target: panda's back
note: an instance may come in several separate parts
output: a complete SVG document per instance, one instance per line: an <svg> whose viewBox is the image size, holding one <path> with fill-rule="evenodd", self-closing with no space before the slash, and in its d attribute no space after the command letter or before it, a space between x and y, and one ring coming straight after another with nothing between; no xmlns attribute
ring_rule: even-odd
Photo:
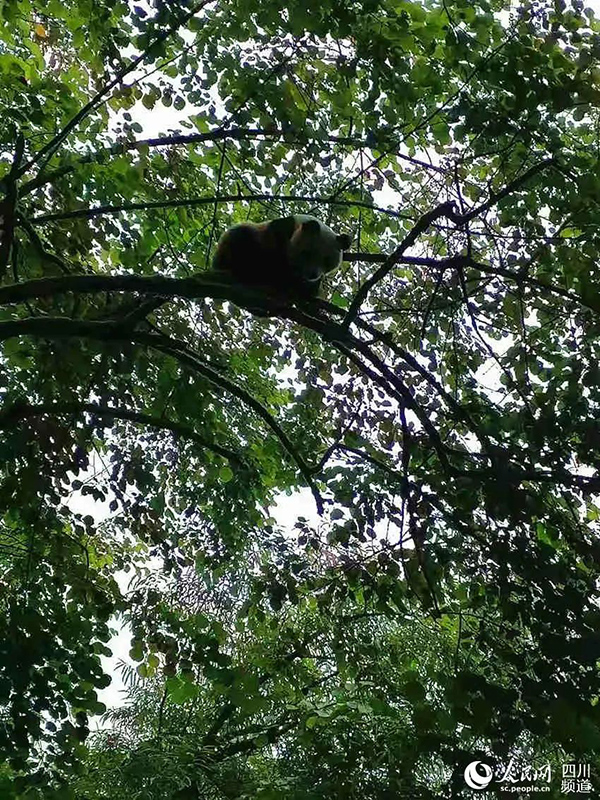
<svg viewBox="0 0 600 800"><path fill-rule="evenodd" d="M268 223L241 223L230 228L224 235L219 243L213 263L213 268L218 270L227 271L234 277L244 283L261 284L272 283L277 274L282 274L282 280L286 270L285 253L276 251L271 244L270 239L266 234Z"/></svg>

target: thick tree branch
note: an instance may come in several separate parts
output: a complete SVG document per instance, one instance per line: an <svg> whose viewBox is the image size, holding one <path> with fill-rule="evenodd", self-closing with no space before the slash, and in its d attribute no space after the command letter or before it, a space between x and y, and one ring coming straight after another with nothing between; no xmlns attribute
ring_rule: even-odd
<svg viewBox="0 0 600 800"><path fill-rule="evenodd" d="M10 262L13 246L18 197L18 173L23 155L25 142L23 134L19 133L16 142L12 165L9 173L5 180L6 192L4 199L0 203L0 279L3 278Z"/></svg>
<svg viewBox="0 0 600 800"><path fill-rule="evenodd" d="M397 399L402 407L409 408L419 420L430 439L443 466L450 471L445 447L438 432L429 419L426 413L415 400L410 391L400 379L365 343L354 337L341 325L319 317L308 315L301 310L290 307L282 311L282 316L298 322L315 331L332 344L358 367L360 371ZM353 350L357 351L375 367L377 372L362 362Z"/></svg>
<svg viewBox="0 0 600 800"><path fill-rule="evenodd" d="M323 318L309 315L297 308L289 307L282 310L282 316L312 329L333 345L359 368L361 372L369 377L399 401L400 405L410 409L420 421L440 459L441 463L449 470L445 447L438 432L429 419L426 413L415 400L410 391L395 373L370 349L368 345L350 334L344 326ZM354 349L376 368L377 372L364 364L353 351ZM322 303L325 308L331 304Z"/></svg>
<svg viewBox="0 0 600 800"><path fill-rule="evenodd" d="M195 300L210 297L216 299L227 299L246 307L250 303L262 305L268 310L282 307L281 303L266 297L264 291L243 287L214 272L207 271L191 278L170 278L159 276L115 275L77 275L61 276L32 280L0 287L0 306L67 293L79 294L123 291L169 298L179 297ZM465 255L460 255L443 259L409 256L401 256L399 263L431 267L439 270L469 267L485 274L501 276L513 281L541 289L545 292L554 294L596 312L600 312L600 304L585 299L574 292L516 271L481 263ZM320 306L329 312L339 314L340 308L320 300Z"/></svg>
<svg viewBox="0 0 600 800"><path fill-rule="evenodd" d="M115 275L76 275L52 277L32 280L0 287L0 305L18 303L33 299L40 299L66 293L81 294L111 292L128 292L143 295L156 295L168 298L180 297L190 299L201 299L207 297L218 299L230 299L234 302L244 302L244 298L252 300L255 296L264 298L264 293L254 292L227 282L227 276L208 272L192 278L167 278L159 276Z"/></svg>

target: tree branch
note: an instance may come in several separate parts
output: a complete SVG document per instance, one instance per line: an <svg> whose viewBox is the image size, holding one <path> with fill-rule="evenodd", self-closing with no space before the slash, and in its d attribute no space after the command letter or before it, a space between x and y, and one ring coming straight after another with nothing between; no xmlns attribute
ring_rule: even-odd
<svg viewBox="0 0 600 800"><path fill-rule="evenodd" d="M458 219L454 202L450 201L440 205L423 215L417 222L394 251L389 255L381 266L362 285L357 292L350 306L343 324L345 328L349 328L359 312L361 306L371 289L387 275L401 259L406 249L413 245L421 233L425 231L434 221L443 216L447 217L453 221Z"/></svg>
<svg viewBox="0 0 600 800"><path fill-rule="evenodd" d="M190 145L221 141L226 139L241 140L260 138L285 138L286 143L300 145L314 141L345 145L360 148L371 147L368 142L355 137L334 136L316 137L306 137L302 135L295 141L290 140L290 130L233 127L226 129L219 127L212 131L205 133L156 137L140 140L117 142L111 145L77 158L75 163L62 166L45 175L41 174L21 186L21 196L25 195L74 171L79 165L92 163L114 155L119 155L129 151L150 148ZM443 174L445 169L408 156L398 153L397 157L414 165Z"/></svg>
<svg viewBox="0 0 600 800"><path fill-rule="evenodd" d="M533 176L548 166L555 163L554 159L547 159L533 166L498 192L492 193L487 201L463 215L457 213L455 203L451 201L442 204L423 215L418 221L396 249L388 256L384 262L364 284L359 289L349 308L344 324L347 328L353 323L359 312L362 304L373 287L387 276L397 263L401 261L406 250L414 244L421 233L440 217L445 216L459 227L466 226L471 220L487 211L502 199L518 189Z"/></svg>
<svg viewBox="0 0 600 800"><path fill-rule="evenodd" d="M79 294L122 291L166 297L180 297L192 300L197 300L209 297L216 299L228 299L245 307L251 304L264 306L268 310L281 310L281 303L272 298L266 297L264 291L241 286L233 281L228 281L226 276L207 271L191 278L171 278L160 276L114 275L71 275L37 279L0 287L0 306L67 293ZM600 304L585 299L576 293L516 271L481 263L465 255L460 255L443 259L409 256L401 256L399 263L427 266L442 270L460 267L470 267L485 274L496 275L542 289L596 312L600 312ZM330 313L340 314L340 307L319 300L319 305Z"/></svg>
<svg viewBox="0 0 600 800"><path fill-rule="evenodd" d="M340 200L333 198L325 198L318 196L290 195L256 194L243 195L239 194L193 198L186 198L161 201L144 202L83 208L43 215L39 215L30 219L31 224L40 224L50 222L84 218L91 219L99 216L117 214L141 210L149 210L184 207L191 208L218 203L245 202L302 202L323 205L332 205L342 207L361 207L396 218L409 219L409 215L361 201L355 200Z"/></svg>
<svg viewBox="0 0 600 800"><path fill-rule="evenodd" d="M50 415L58 416L67 415L78 415L86 413L101 417L107 417L129 421L159 429L167 430L183 438L188 439L202 447L208 449L225 459L247 469L248 465L237 453L216 443L207 440L191 428L178 422L132 410L93 403L88 403L68 402L70 403L48 403L32 405L26 404L17 404L0 409L0 429L7 428L22 420L35 416Z"/></svg>
<svg viewBox="0 0 600 800"><path fill-rule="evenodd" d="M249 302L262 300L265 307L269 308L269 298L265 298L264 292L247 288L228 280L228 276L206 271L208 273L189 278L170 278L159 276L115 275L73 275L52 277L32 280L0 287L0 305L18 303L33 299L39 299L65 293L80 294L110 292L128 292L143 295L156 295L168 298L180 297L195 300L210 297L217 299L229 299L242 305Z"/></svg>
<svg viewBox="0 0 600 800"><path fill-rule="evenodd" d="M45 260L58 266L63 274L70 274L70 270L61 258L53 253L46 250L41 239L28 219L20 213L17 218L17 223L24 228L30 240L43 260Z"/></svg>
<svg viewBox="0 0 600 800"><path fill-rule="evenodd" d="M22 131L17 136L12 166L9 173L5 180L6 194L0 205L0 279L4 277L10 261L13 247L16 214L18 198L18 174L23 155L25 141Z"/></svg>
<svg viewBox="0 0 600 800"><path fill-rule="evenodd" d="M310 469L289 438L263 405L241 387L220 375L217 371L200 361L183 343L168 336L138 332L129 334L113 322L82 321L65 318L28 318L0 323L0 342L18 336L33 336L52 339L59 338L82 337L103 341L125 341L149 347L170 355L224 390L232 394L253 410L273 431L286 452L290 455L313 494L319 513L323 513L323 501L313 481ZM369 349L366 345L345 332L341 326L306 314L294 308L288 308L282 316L310 327L333 344L366 375L415 413L431 441L445 470L452 476L477 479L498 479L498 471L493 469L465 470L452 466L448 460L448 455L468 456L469 454L448 450L423 409L417 404L409 390ZM571 486L585 492L598 491L600 477L576 475L560 471L549 472L525 470L512 464L504 464L502 474L514 481L544 482ZM167 428L183 435L188 435L186 431L179 428L179 423L164 423L137 413L107 408L107 412L113 416ZM211 443L197 440L199 444L210 448L227 458L238 458L235 454ZM349 348L354 347L373 363L382 374L365 365ZM0 413L0 422L19 412L7 410ZM84 411L98 413L96 405L90 404ZM195 439L199 435L190 430L189 437ZM63 405L64 413L71 413L70 409Z"/></svg>
<svg viewBox="0 0 600 800"><path fill-rule="evenodd" d="M143 52L125 67L110 81L78 112L69 121L56 136L36 153L31 160L19 170L18 176L21 176L34 165L43 160L48 161L71 132L92 112L99 106L105 96L127 76L136 69L138 65L144 61L155 47L163 42L171 35L184 25L203 8L215 0L204 0L198 3L186 14L167 29L159 34Z"/></svg>
<svg viewBox="0 0 600 800"><path fill-rule="evenodd" d="M494 206L501 200L518 189L537 173L549 166L555 165L555 158L549 158L538 163L527 170L523 174L512 181L502 189L496 193L492 192L488 200L458 218L460 226L466 224L476 217L481 215Z"/></svg>
<svg viewBox="0 0 600 800"><path fill-rule="evenodd" d="M82 337L103 341L124 341L149 347L169 355L237 398L256 413L274 433L284 449L293 460L314 497L319 516L323 514L323 501L313 479L310 469L283 429L264 406L243 388L218 373L195 356L184 343L165 335L137 332L132 335L113 322L94 322L61 318L28 318L6 322L0 322L0 342L16 336L27 335L39 336L41 338L59 338Z"/></svg>
<svg viewBox="0 0 600 800"><path fill-rule="evenodd" d="M449 475L453 470L449 462L445 447L438 431L428 418L427 414L415 400L410 391L396 375L384 365L380 359L371 353L369 359L381 371L383 366L383 374L378 373L361 361L354 352L339 341L333 342L334 346L350 360L364 374L398 400L401 406L412 411L418 419L429 438L443 468ZM362 345L357 339L353 342Z"/></svg>
<svg viewBox="0 0 600 800"><path fill-rule="evenodd" d="M185 364L201 374L216 385L234 395L257 414L275 434L286 452L290 455L312 493L319 515L322 516L324 511L323 502L312 476L311 470L295 446L278 423L266 408L247 391L230 380L225 378L216 371L196 358L183 343L169 337L158 337L146 334L136 334L134 341L140 338L145 340L149 338L153 339L151 346L174 357L181 363ZM165 344L157 343L156 339L164 339Z"/></svg>

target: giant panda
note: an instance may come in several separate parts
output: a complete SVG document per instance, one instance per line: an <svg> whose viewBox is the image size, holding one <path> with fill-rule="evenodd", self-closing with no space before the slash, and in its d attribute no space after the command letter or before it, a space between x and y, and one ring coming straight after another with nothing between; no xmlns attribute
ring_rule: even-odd
<svg viewBox="0 0 600 800"><path fill-rule="evenodd" d="M242 223L229 228L220 239L213 261L213 269L229 274L242 284L271 288L290 297L311 298L318 296L322 276L337 269L342 261L343 253L350 245L351 237L346 234L336 234L331 228L312 216L299 214L260 223Z"/></svg>

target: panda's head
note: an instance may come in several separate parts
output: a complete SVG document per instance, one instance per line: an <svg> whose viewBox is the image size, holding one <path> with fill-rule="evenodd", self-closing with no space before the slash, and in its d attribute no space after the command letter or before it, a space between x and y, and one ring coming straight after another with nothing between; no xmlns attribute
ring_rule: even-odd
<svg viewBox="0 0 600 800"><path fill-rule="evenodd" d="M318 282L324 274L331 272L339 267L342 261L343 251L350 247L351 237L346 234L337 234L329 227L314 217L303 215L295 215L284 219L289 231L288 256L292 270L296 276L309 283Z"/></svg>

